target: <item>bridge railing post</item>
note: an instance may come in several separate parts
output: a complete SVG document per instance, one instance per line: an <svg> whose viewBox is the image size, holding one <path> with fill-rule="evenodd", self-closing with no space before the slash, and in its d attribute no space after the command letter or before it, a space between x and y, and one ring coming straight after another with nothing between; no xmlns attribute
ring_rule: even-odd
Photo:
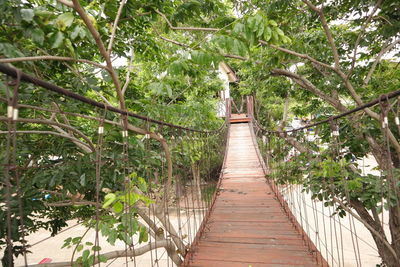
<svg viewBox="0 0 400 267"><path fill-rule="evenodd" d="M226 123L229 124L229 122L231 115L231 98L226 98L226 112L225 110Z"/></svg>
<svg viewBox="0 0 400 267"><path fill-rule="evenodd" d="M248 117L253 119L254 117L254 103L253 96L249 95L251 96L246 96L246 101L247 115Z"/></svg>

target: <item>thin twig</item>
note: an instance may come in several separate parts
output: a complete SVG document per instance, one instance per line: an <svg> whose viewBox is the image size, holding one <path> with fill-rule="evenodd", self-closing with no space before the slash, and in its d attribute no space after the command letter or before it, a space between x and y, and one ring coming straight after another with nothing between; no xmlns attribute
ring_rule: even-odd
<svg viewBox="0 0 400 267"><path fill-rule="evenodd" d="M54 56L31 56L33 57L28 57L8 58L4 58L0 59L0 63L11 63L27 61L51 60L60 61L72 61L84 63L92 65L102 69L108 70L108 67L92 61L84 59L77 59L68 57Z"/></svg>
<svg viewBox="0 0 400 267"><path fill-rule="evenodd" d="M68 0L57 0L58 2L69 7L74 8L74 6L73 2L72 2Z"/></svg>
<svg viewBox="0 0 400 267"><path fill-rule="evenodd" d="M22 123L31 123L38 124L55 125L72 131L76 134L82 138L86 141L88 146L94 151L95 151L95 148L93 144L89 138L84 134L80 131L73 127L68 125L52 121L51 120L39 119L20 118L15 121ZM0 121L8 121L8 119L9 118L0 116Z"/></svg>
<svg viewBox="0 0 400 267"><path fill-rule="evenodd" d="M29 130L28 130L19 130L14 133L21 134L46 134L59 136L65 138L72 140L75 144L87 153L92 152L93 152L91 148L85 143L74 137L67 134L66 132L62 133L50 131ZM0 134L6 134L9 132L7 131L0 131Z"/></svg>
<svg viewBox="0 0 400 267"><path fill-rule="evenodd" d="M328 42L330 45L334 59L335 64L335 68L339 69L339 64L340 64L339 60L339 56L337 48L335 44L334 39L333 37L327 21L326 20L323 10L322 6L321 9L318 8L309 1L307 0L302 0L308 7L318 14L319 17L326 35Z"/></svg>
<svg viewBox="0 0 400 267"><path fill-rule="evenodd" d="M372 75L381 59L383 55L392 49L398 44L400 43L400 39L397 39L392 43L382 48L382 49L378 54L367 75L363 82L364 85L367 85L369 82L372 76Z"/></svg>
<svg viewBox="0 0 400 267"><path fill-rule="evenodd" d="M117 13L115 20L113 24L113 26L110 39L107 50L108 55L111 55L112 48L114 39L116 34L116 31L118 24L123 8L126 3L126 0L121 0L121 2L118 10Z"/></svg>
<svg viewBox="0 0 400 267"><path fill-rule="evenodd" d="M128 64L128 69L126 75L125 83L122 88L122 95L125 95L125 93L131 80L130 74L131 74L133 66L132 68L132 66L134 55L134 51L132 47L131 49L131 55L130 60Z"/></svg>
<svg viewBox="0 0 400 267"><path fill-rule="evenodd" d="M350 78L354 69L358 47L364 33L367 27L373 16L383 1L384 0L378 0L376 4L365 22L364 23L361 28L359 34L357 38L354 46L354 50L352 60L351 67L348 73L347 77Z"/></svg>
<svg viewBox="0 0 400 267"><path fill-rule="evenodd" d="M155 10L156 14L157 13L164 19L171 29L175 30L179 30L196 31L201 31L216 32L220 30L219 28L214 28L196 27L174 27L172 24L164 14L158 10Z"/></svg>
<svg viewBox="0 0 400 267"><path fill-rule="evenodd" d="M94 26L91 20L86 13L87 12L83 9L78 0L72 0L74 8L78 13L86 25L89 31L93 37L101 54L105 60L108 68L108 70L114 83L121 109L125 110L125 103L124 98L121 92L121 88L119 80L117 75L112 65L111 59L106 49L99 33Z"/></svg>

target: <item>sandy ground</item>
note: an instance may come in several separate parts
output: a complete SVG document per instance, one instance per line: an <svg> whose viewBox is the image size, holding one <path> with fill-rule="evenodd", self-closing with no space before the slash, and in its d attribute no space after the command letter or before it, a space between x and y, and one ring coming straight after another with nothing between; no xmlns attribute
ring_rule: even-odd
<svg viewBox="0 0 400 267"><path fill-rule="evenodd" d="M80 237L87 229L80 224L78 226L76 221L69 221L69 229L63 232L54 237L49 237L49 232L43 230L33 234L27 238L28 242L33 245L29 250L33 252L27 255L28 265L37 264L46 257L52 259L52 263L59 262L70 261L73 252L73 248L61 248L68 237ZM161 248L137 257L135 259L127 258L121 258L114 261L109 261L105 264L101 264L101 266L126 266L149 267L153 266L162 267L175 266L173 262L168 258L165 248ZM181 232L183 236L187 236L184 240L185 244L192 241L188 239L193 237L202 220L202 212L198 211L189 213L181 210L180 219L183 225ZM115 246L110 245L105 239L100 237L101 253L117 250L124 250L125 246L122 241L116 242ZM96 234L93 229L84 237L83 242L90 242L94 243ZM178 232L178 217L176 211L170 213L170 220ZM25 266L23 257L21 256L16 259L16 266ZM81 255L81 253L76 253L75 258ZM146 244L140 245L136 243L136 248ZM1 255L4 254L0 251Z"/></svg>

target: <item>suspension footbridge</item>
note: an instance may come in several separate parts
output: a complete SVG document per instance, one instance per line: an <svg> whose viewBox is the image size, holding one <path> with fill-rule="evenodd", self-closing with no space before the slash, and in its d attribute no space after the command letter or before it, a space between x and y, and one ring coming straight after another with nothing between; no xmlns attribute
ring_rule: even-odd
<svg viewBox="0 0 400 267"><path fill-rule="evenodd" d="M370 231L381 254L396 263L397 252L381 234L390 223L383 213L370 215L355 196L363 185L360 180L349 176L347 168L355 168L356 164L345 159L346 145L340 141L338 120L379 104L382 115L382 142L389 143L388 127L391 120L398 121L399 105L389 104L400 92L393 92L347 112L289 131L265 130L255 118L253 97L247 97L247 114L231 114L230 99L226 104L226 121L214 130L194 129L155 119L102 103L49 83L7 66L0 64L0 70L13 80L7 84L7 97L0 99L7 107L7 116L1 116L0 120L6 127L0 132L5 138L3 184L4 200L2 204L6 234L4 258L5 265L39 266L212 266L363 266L365 245L376 254L374 260L379 263L378 250L371 240L357 234L361 226ZM33 206L40 210L68 210L87 230L79 236L70 236L59 245L65 248L41 261L28 253L52 237L31 243L29 233L34 230L30 217L39 212L26 209ZM43 153L34 158L24 150L20 152L21 135L36 138L43 135L56 137L53 142L70 142L72 157L46 146L34 153ZM53 102L46 106L27 105L20 91L25 83L48 90ZM92 112L81 113L68 109L60 95L69 99L75 106L86 105ZM379 186L383 187L387 179L398 179L390 173L380 175ZM145 164L138 166L133 163L140 157ZM40 180L50 178L50 183L42 184ZM81 207L86 213L86 217L74 211L82 212ZM112 188L106 186L113 183L119 185ZM33 192L25 188L41 188ZM344 241L346 235L350 236L350 242ZM363 171L360 176L370 177ZM300 146L299 141L309 146ZM318 128L327 125L329 129ZM306 197L313 200L307 203Z"/></svg>

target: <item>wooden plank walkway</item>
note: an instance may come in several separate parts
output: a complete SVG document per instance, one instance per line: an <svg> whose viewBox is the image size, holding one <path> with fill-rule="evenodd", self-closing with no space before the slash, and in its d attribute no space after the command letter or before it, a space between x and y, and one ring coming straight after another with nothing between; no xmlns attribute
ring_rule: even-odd
<svg viewBox="0 0 400 267"><path fill-rule="evenodd" d="M231 267L242 266L246 267L271 266L277 267L296 266L318 266L315 259L309 252L300 235L296 230L284 212L270 187L266 182L265 177L254 147L248 123L232 124L231 129L225 169L223 175L219 194L216 200L207 223L198 243L192 249L192 253L186 261L189 266L206 266Z"/></svg>

